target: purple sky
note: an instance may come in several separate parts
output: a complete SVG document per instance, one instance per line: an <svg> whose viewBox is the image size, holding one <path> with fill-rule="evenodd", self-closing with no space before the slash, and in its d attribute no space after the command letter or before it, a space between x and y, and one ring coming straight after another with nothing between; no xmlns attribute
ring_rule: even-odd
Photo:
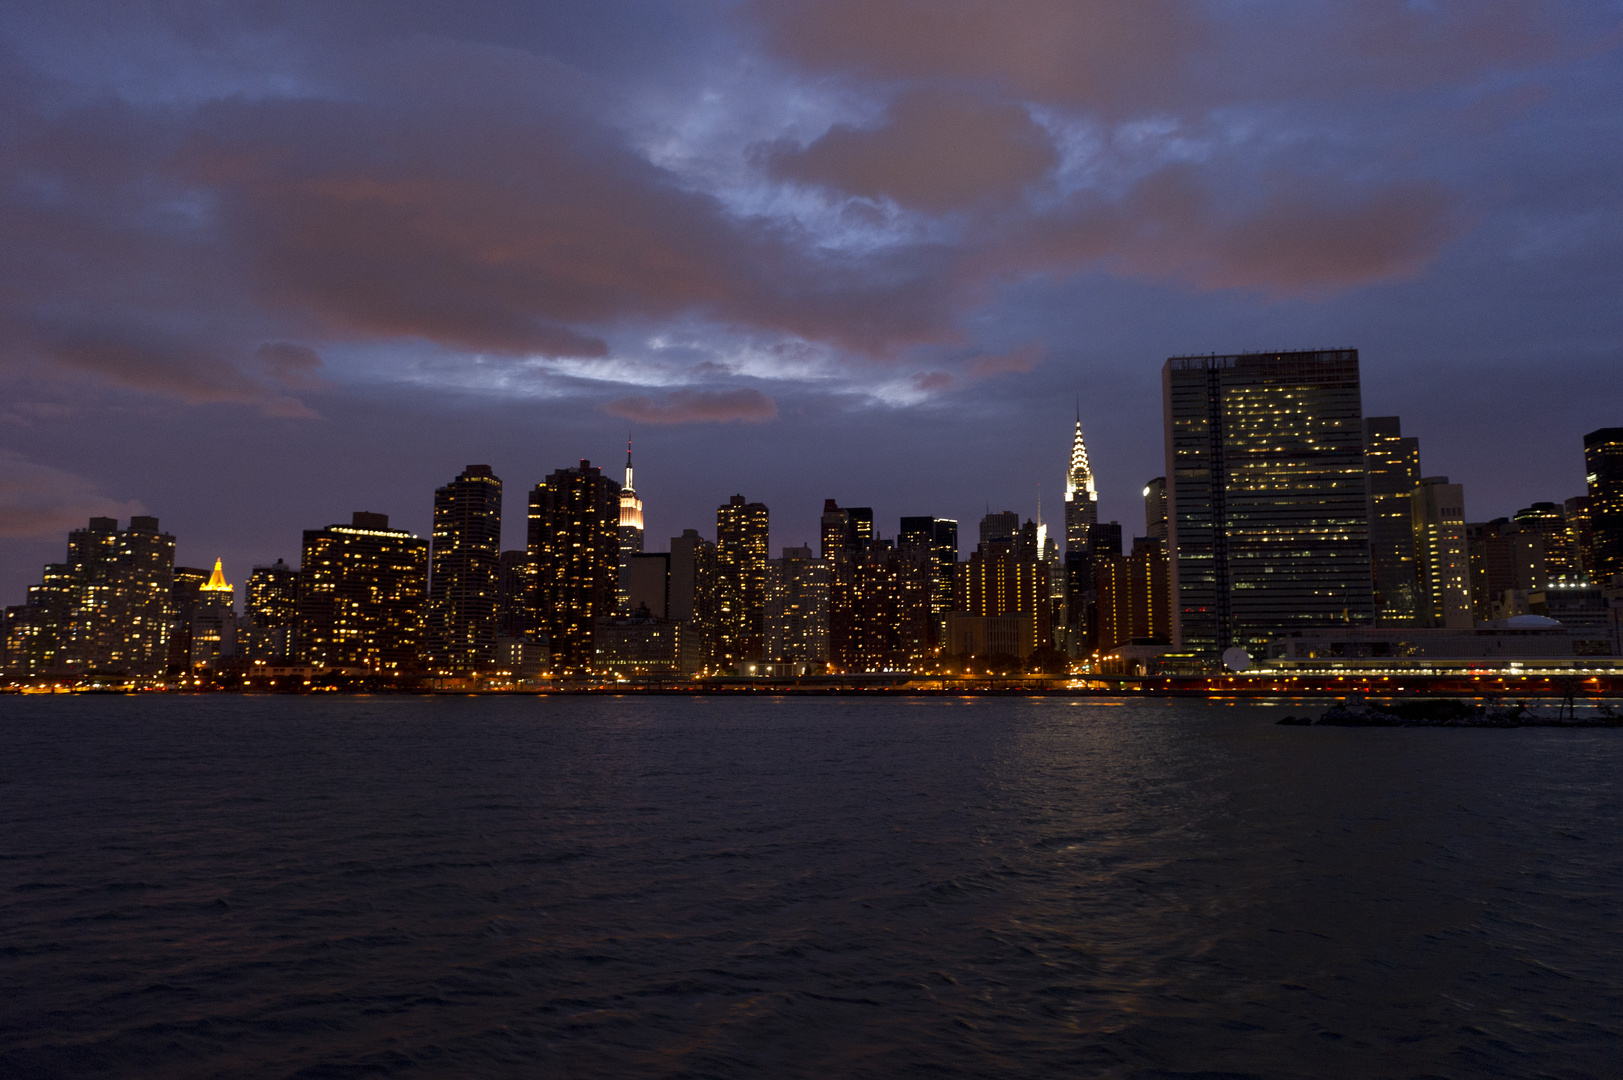
<svg viewBox="0 0 1623 1080"><path fill-rule="evenodd" d="M1080 398L1105 516L1140 532L1142 483L1163 472L1159 367L1169 354L1342 345L1362 350L1366 414L1397 413L1421 442L1423 471L1462 480L1473 521L1583 491L1581 434L1623 416L1623 4L1475 0L1130 0L867 0L215 3L11 1L0 12L0 599L13 604L89 514L156 513L191 566L222 556L234 583L256 562L299 558L300 533L366 508L426 533L434 489L472 462L491 464L506 482L508 547L521 545L527 488L584 456L618 469L631 430L653 550L687 526L713 535L715 506L737 492L771 507L774 548L815 539L823 498L873 507L882 534L913 513L957 517L967 538L987 506L1057 518L1076 399Z"/></svg>

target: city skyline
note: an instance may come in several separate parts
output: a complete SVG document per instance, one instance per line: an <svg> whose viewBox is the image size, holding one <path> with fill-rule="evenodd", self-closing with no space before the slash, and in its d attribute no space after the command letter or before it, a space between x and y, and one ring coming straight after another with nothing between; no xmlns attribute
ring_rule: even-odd
<svg viewBox="0 0 1623 1080"><path fill-rule="evenodd" d="M1022 499L1020 485L1010 483L983 498L944 495L942 499L959 508L958 515L908 503L875 506L875 530L890 538L900 530L900 519L924 513L971 524L970 531L960 533L960 559L974 551L973 524L985 513L1010 509L1034 521L1040 516L1063 549L1066 468L1053 462L1062 455L1071 460L1076 408L1073 404L1068 422L1055 428L1049 454L1020 453L1019 460L1042 455L1049 459L1044 474L1029 485ZM632 437L639 445L656 444L638 454L638 491L645 521L652 523L645 530L647 550L661 550L685 529L708 527L713 535L713 499L694 478L671 470L660 454L659 439L666 429L655 427ZM317 527L310 522L275 522L272 532L288 537L285 550L273 542L227 530L211 529L218 538L210 548L178 531L176 564L210 566L220 558L230 567L265 565L291 557L296 564L302 530ZM1158 457L1136 478L1106 474L1096 465L1091 472L1100 490L1098 520L1121 522L1124 537L1142 534L1143 485L1164 473L1164 458ZM769 550L775 554L783 547L817 544L817 518L825 495L818 495L804 505L745 493L753 500L765 502L772 510L773 523ZM1577 473L1576 489L1556 491L1534 484L1535 497L1516 505L1488 503L1495 510L1477 512L1482 500L1468 484L1468 513L1472 521L1508 517L1536 501L1560 501L1583 492L1583 432L1572 434L1573 453L1567 455L1578 462L1563 471ZM415 500L427 505L390 505L386 510L368 506L369 512L386 514L398 527L426 539L433 531L433 488L445 481L434 473L429 497ZM12 584L11 593L19 594L38 579L38 565L7 563L0 567L0 586ZM359 503L366 503L368 487L379 491L402 488L400 477L383 468L372 485L362 476L349 476L353 490L360 490ZM511 513L502 520L501 550L516 550L525 547L525 525ZM15 551L39 550L45 563L58 557L60 533L26 544L10 542ZM673 480L678 497L688 500L681 506L667 506L648 478L649 474ZM855 477L847 477L832 484L842 490L835 498L853 504L863 501L855 491L872 490ZM786 489L822 491L831 485L803 472L784 478ZM173 507L161 507L155 514L165 520L185 521L199 510L183 503ZM1432 472L1432 461L1458 459L1447 448L1427 439L1427 474ZM571 460L566 456L560 462L538 467L536 480L519 479L526 492L543 476ZM614 476L622 470L612 459L580 458ZM1426 430L1424 419L1402 413L1404 424L1413 432ZM354 511L335 503L329 524L341 523ZM1080 422L1091 457L1097 457L1085 414ZM492 466L497 476L510 477L515 471L512 464ZM699 508L692 519L672 519L696 502ZM1161 442L1161 417L1155 416L1156 442ZM1366 380L1365 395L1379 399L1385 395L1372 394ZM83 523L68 523L61 532ZM1377 415L1366 405L1365 416ZM424 469L443 468L430 462ZM1032 432L1029 442L1041 441Z"/></svg>
<svg viewBox="0 0 1623 1080"><path fill-rule="evenodd" d="M670 5L656 15L626 3L263 10L85 3L11 4L0 22L0 93L6 136L0 282L0 591L12 597L55 552L57 534L94 514L159 514L181 540L183 562L242 566L296 556L297 523L337 522L364 505L426 536L431 510L419 493L470 461L526 483L580 457L614 466L632 427L652 536L679 535L735 490L774 506L774 547L812 541L821 499L966 520L1001 506L1058 518L1064 480L1051 461L1079 394L1104 520L1132 521L1141 484L1161 472L1155 386L1164 356L1352 345L1363 354L1367 415L1398 415L1485 518L1582 490L1574 439L1623 413L1614 371L1623 352L1623 232L1614 191L1623 145L1615 11L1604 5L1347 4L1309 14L1289 5L1131 4L1116 21L1050 0L964 0L930 35L895 35L914 10L908 1ZM1036 27L1054 51L1024 49L1016 26Z"/></svg>
<svg viewBox="0 0 1623 1080"><path fill-rule="evenodd" d="M472 464L434 492L434 534L423 539L374 511L353 511L351 523L304 530L301 566L255 564L242 619L218 557L212 573L175 563L176 541L153 516L97 517L69 532L66 560L45 565L24 606L7 606L3 664L30 677L89 672L144 678L237 678L295 663L340 677L537 679L541 672L771 676L932 670L981 658L1049 674L1137 664L1203 670L1263 660L1355 661L1463 650L1467 657L1511 649L1569 650L1571 656L1619 656L1614 594L1623 584L1623 426L1584 433L1585 493L1533 503L1510 517L1470 521L1463 485L1424 470L1420 439L1403 435L1402 417L1365 415L1358 349L1168 357L1162 369L1164 473L1143 486L1143 525L1097 520L1094 479L1079 416L1066 460L1063 546L1046 523L987 505L967 559L957 519L903 515L889 537L875 508L824 500L817 545L785 545L773 560L769 506L736 493L717 507L714 542L689 527L663 552L649 552L629 441L622 485L588 460L554 470L527 492L524 549L502 549L502 480L488 464Z"/></svg>
<svg viewBox="0 0 1623 1080"><path fill-rule="evenodd" d="M975 549L974 524L985 514L1011 510L1021 518L1040 522L1048 527L1048 536L1057 542L1061 550L1065 550L1064 503L1044 509L1041 503L1043 484L1033 485L1030 503L1021 509L1018 499L984 500L981 507L955 517L940 512L929 515L959 522L959 560L966 560ZM821 503L810 511L799 505L786 505L779 511L771 501L765 503L772 512L773 523L767 551L774 557L784 548L806 545L815 548L818 542L816 516L821 510ZM640 480L638 486L638 514L643 518L656 520L656 525L645 530L646 540L641 541L644 550L663 553L683 531L699 527L702 536L707 528L714 539L713 508L699 513L696 521L673 522L667 534L657 520L666 519L674 510L660 512L658 494L642 497L651 487ZM1129 545L1133 537L1143 535L1145 484L1160 478L1165 469L1165 461L1156 461L1161 471L1132 485L1137 489L1126 497L1119 494L1113 501L1118 507L1125 507L1120 517L1099 510L1099 522L1120 523L1122 535ZM210 566L219 560L234 568L231 572L246 580L248 568L269 565L288 557L278 551L249 561L220 554L205 554L199 558L188 557L201 551L201 546L195 542L189 546L183 536L177 533L175 566ZM380 511L368 508L367 513L381 513L392 521L394 527L426 540L432 536L435 499L430 493L427 511L420 514L427 522L420 528L411 523L415 516L413 509ZM918 515L905 509L892 513L889 507L876 507L873 528L875 535L894 540L905 528L904 519ZM526 546L527 527L521 515L509 514L502 517L500 547L501 551L522 551ZM14 591L19 595L38 580L38 566L5 567L4 580L15 576L22 584ZM1474 521L1485 521L1511 517L1527 507L1520 506L1493 513L1478 513L1475 500L1469 496L1467 517ZM1075 461L1074 446L1078 431L1085 436L1086 423L1075 420L1063 444L1067 463ZM812 521L803 539L778 530L795 526L780 526L776 523L788 518L792 522L798 518ZM227 539L225 547L237 551L269 550L269 545L243 538ZM58 536L41 538L40 547L47 552L46 563L58 557L61 540ZM277 525L278 531L297 537L315 526L307 522L297 523L283 522ZM1554 493L1550 499L1533 499L1527 505L1552 499L1558 507L1565 498L1584 494L1582 484L1576 492ZM615 465L581 458L579 464L590 464L610 476L620 471ZM1583 433L1574 437L1578 447L1579 473L1583 474ZM345 519L356 511L344 511L335 515L328 525L346 525ZM1428 445L1428 477L1432 471L1429 466L1432 457L1447 457L1441 449ZM1060 474L1059 489L1063 492L1068 473L1063 467L1049 469ZM527 494L541 478L534 481L521 480L519 490ZM295 542L290 545L296 566L300 544ZM572 466L556 465L545 470L543 474ZM1175 357L1171 359L1202 359L1207 353L1188 357ZM62 531L83 526L81 522L71 524ZM498 476L503 476L503 469L497 467L491 470ZM646 474L647 466L640 464L636 467ZM854 496L841 495L849 501L855 502ZM1112 487L1120 488L1124 484L1118 480ZM1364 416L1374 417L1366 407ZM174 518L183 518L183 513L175 513ZM750 495L751 501L765 501ZM167 522L171 515L159 515ZM845 481L837 481L834 486L841 486ZM1101 496L1100 507L1106 505ZM1267 354L1243 354L1261 356Z"/></svg>

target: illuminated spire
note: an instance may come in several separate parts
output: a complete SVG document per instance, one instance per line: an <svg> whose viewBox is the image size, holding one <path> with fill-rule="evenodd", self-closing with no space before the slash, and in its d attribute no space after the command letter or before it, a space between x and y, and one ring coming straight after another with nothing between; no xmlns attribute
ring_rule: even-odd
<svg viewBox="0 0 1623 1080"><path fill-rule="evenodd" d="M209 581L199 588L203 590L214 591L233 591L233 586L227 583L223 571L222 560L217 558L216 563Z"/></svg>
<svg viewBox="0 0 1623 1080"><path fill-rule="evenodd" d="M1097 501L1095 485L1081 426L1079 415L1076 424L1070 462L1067 478L1065 498L1067 502L1073 501L1079 491L1084 492L1087 501Z"/></svg>
<svg viewBox="0 0 1623 1080"><path fill-rule="evenodd" d="M634 487L631 451L631 441L628 435L625 480L620 497L620 511L619 524L622 530L634 530L637 535L634 541L627 539L625 543L634 543L634 548L626 548L627 553L632 550L641 551L641 536L644 526L642 501L637 497Z"/></svg>

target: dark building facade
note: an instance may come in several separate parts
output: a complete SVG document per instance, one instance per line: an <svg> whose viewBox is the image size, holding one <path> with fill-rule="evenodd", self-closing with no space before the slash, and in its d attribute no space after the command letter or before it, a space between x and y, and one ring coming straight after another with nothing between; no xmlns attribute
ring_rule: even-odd
<svg viewBox="0 0 1623 1080"><path fill-rule="evenodd" d="M1367 417L1364 422L1364 443L1369 495L1369 528L1376 620L1383 625L1420 625L1424 606L1421 598L1412 501L1421 481L1418 438L1402 436L1399 417Z"/></svg>
<svg viewBox="0 0 1623 1080"><path fill-rule="evenodd" d="M1097 625L1094 649L1102 653L1133 643L1165 643L1170 641L1170 597L1167 557L1164 546L1158 538L1135 538L1131 554L1101 553L1094 561Z"/></svg>
<svg viewBox="0 0 1623 1080"><path fill-rule="evenodd" d="M959 567L958 526L956 520L931 517L902 517L896 547L916 558L921 555L929 567L931 626L932 642L938 644L942 639L946 615L952 608L955 579Z"/></svg>
<svg viewBox="0 0 1623 1080"><path fill-rule="evenodd" d="M441 674L459 674L493 669L496 665L496 640L500 632L502 483L488 465L468 465L456 480L435 490L428 620L425 642L429 670Z"/></svg>
<svg viewBox="0 0 1623 1080"><path fill-rule="evenodd" d="M1543 534L1537 531L1522 531L1508 518L1499 518L1488 522L1467 524L1465 528L1471 604L1475 623L1504 618L1502 608L1507 592L1543 589L1548 581Z"/></svg>
<svg viewBox="0 0 1623 1080"><path fill-rule="evenodd" d="M1589 505L1588 512L1593 567L1592 578L1597 584L1608 585L1614 576L1623 573L1623 427L1601 428L1583 436Z"/></svg>
<svg viewBox="0 0 1623 1080"><path fill-rule="evenodd" d="M736 495L717 509L716 569L717 625L716 664L725 669L747 662L763 660L769 539L769 511L765 504L746 502L742 495Z"/></svg>
<svg viewBox="0 0 1623 1080"><path fill-rule="evenodd" d="M1164 547L1168 534L1167 486L1165 477L1155 477L1148 482L1142 492L1145 503L1146 537L1162 541Z"/></svg>
<svg viewBox="0 0 1623 1080"><path fill-rule="evenodd" d="M593 636L597 620L615 614L618 599L619 557L620 486L585 459L577 467L556 470L532 491L529 504L528 547L535 574L532 631L549 635L553 664L563 670L590 671L596 658Z"/></svg>
<svg viewBox="0 0 1623 1080"><path fill-rule="evenodd" d="M668 617L688 626L688 634L696 650L696 669L713 669L716 638L716 545L693 529L686 529L682 535L671 539L669 556Z"/></svg>
<svg viewBox="0 0 1623 1080"><path fill-rule="evenodd" d="M1581 573L1587 581L1596 582L1595 573L1592 530L1589 511L1590 501L1587 495L1568 497L1563 504L1564 517L1567 523L1568 538Z"/></svg>
<svg viewBox="0 0 1623 1080"><path fill-rule="evenodd" d="M1358 353L1354 350L1170 358L1163 369L1172 594L1177 646L1210 655L1239 644L1256 656L1265 656L1268 642L1294 629L1370 622L1374 613Z"/></svg>
<svg viewBox="0 0 1623 1080"><path fill-rule="evenodd" d="M1518 511L1512 517L1513 526L1517 532L1539 534L1543 540L1547 575L1550 581L1572 585L1578 583L1583 573L1580 557L1571 537L1563 505L1541 500Z"/></svg>
<svg viewBox="0 0 1623 1080"><path fill-rule="evenodd" d="M409 532L389 528L388 515L355 511L350 524L304 531L298 620L298 657L316 667L358 670L381 675L409 674L419 669L429 569L429 544Z"/></svg>

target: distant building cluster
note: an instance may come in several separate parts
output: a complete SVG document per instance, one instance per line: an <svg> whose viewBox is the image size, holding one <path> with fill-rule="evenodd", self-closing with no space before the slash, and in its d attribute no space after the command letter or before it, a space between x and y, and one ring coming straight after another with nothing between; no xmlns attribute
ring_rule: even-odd
<svg viewBox="0 0 1623 1080"><path fill-rule="evenodd" d="M623 485L586 461L554 471L528 492L525 549L501 551L503 483L487 465L472 465L434 494L431 538L392 528L386 515L368 512L303 534L302 561L252 567L241 615L220 562L210 571L174 565L175 541L153 517L97 518L69 535L65 562L49 564L24 604L5 609L3 669L11 680L116 677L182 686L230 681L301 685L332 678L524 685L574 676L631 680L986 670L1064 672L1196 672L1267 664L1280 671L1383 665L1454 665L1618 657L1623 590L1623 428L1602 428L1583 437L1587 493L1527 507L1510 518L1469 522L1462 486L1422 472L1419 445L1395 417L1364 417L1357 350L1174 357L1163 367L1166 473L1145 483L1143 535L1098 519L1097 487L1078 415L1066 468L1062 537L1010 511L986 514L966 559L955 519L903 516L893 537L879 534L872 508L823 504L818 550L796 545L771 558L769 507L736 494L717 508L714 540L691 528L650 552L628 447Z"/></svg>

